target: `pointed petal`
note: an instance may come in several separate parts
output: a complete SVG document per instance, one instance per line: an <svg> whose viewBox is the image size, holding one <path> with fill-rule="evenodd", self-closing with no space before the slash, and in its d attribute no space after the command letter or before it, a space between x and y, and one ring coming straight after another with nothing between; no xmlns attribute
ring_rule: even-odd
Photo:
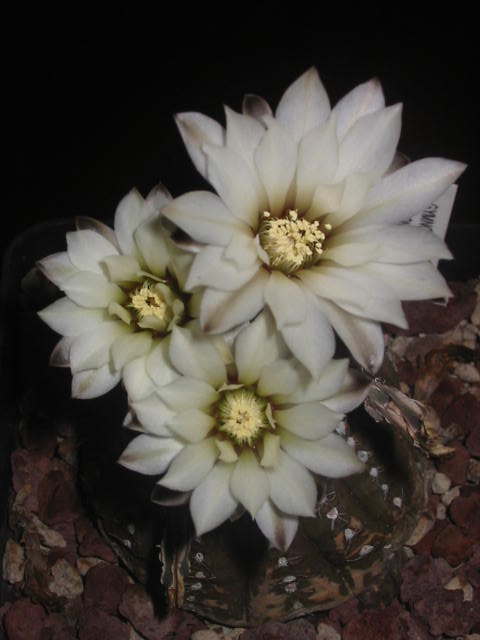
<svg viewBox="0 0 480 640"><path fill-rule="evenodd" d="M218 462L194 491L190 500L190 510L195 527L196 533L199 536L215 528L221 524L231 516L239 505L232 495L229 488L230 480L234 465Z"/></svg>
<svg viewBox="0 0 480 640"><path fill-rule="evenodd" d="M263 446L264 448L263 455L260 462L261 466L265 468L270 468L278 466L280 459L280 437L269 432L267 432L263 439Z"/></svg>
<svg viewBox="0 0 480 640"><path fill-rule="evenodd" d="M52 329L58 333L65 336L75 336L92 329L105 320L105 314L103 310L99 309L90 309L79 306L66 297L62 297L44 309L38 312L39 317Z"/></svg>
<svg viewBox="0 0 480 640"><path fill-rule="evenodd" d="M355 409L364 401L368 393L370 386L370 382L365 380L365 376L355 371L348 371L341 389L334 395L324 400L323 404L333 411L341 412L346 414Z"/></svg>
<svg viewBox="0 0 480 640"><path fill-rule="evenodd" d="M305 319L307 308L307 303L304 292L302 288L295 279L289 278L284 274L277 270L273 270L266 284L264 294L265 302L269 307L275 319L277 328L280 330L286 325L302 323Z"/></svg>
<svg viewBox="0 0 480 640"><path fill-rule="evenodd" d="M146 357L141 357L130 361L123 367L122 375L123 383L125 387L130 401L134 402L142 399L150 395L155 389L153 382L146 369Z"/></svg>
<svg viewBox="0 0 480 640"><path fill-rule="evenodd" d="M345 358L332 360L328 362L322 371L321 376L317 379L312 378L308 372L304 370L298 371L298 380L296 385L292 385L289 391L284 394L277 395L274 400L278 404L284 404L320 401L329 398L343 387L344 381L347 375L349 360Z"/></svg>
<svg viewBox="0 0 480 640"><path fill-rule="evenodd" d="M96 273L85 271L81 271L73 275L61 284L61 288L71 300L79 305L91 308L106 308L113 301L121 304L126 300L126 296L122 290L115 284L107 281L104 276Z"/></svg>
<svg viewBox="0 0 480 640"><path fill-rule="evenodd" d="M326 92L315 68L312 67L290 85L281 98L276 111L276 117L284 126L288 128L296 140L300 140L306 133L326 120L330 113L330 103Z"/></svg>
<svg viewBox="0 0 480 640"><path fill-rule="evenodd" d="M161 217L159 216L141 224L135 232L134 236L136 244L146 264L149 271L156 276L164 276L172 256L171 257L170 243L168 234L163 225Z"/></svg>
<svg viewBox="0 0 480 640"><path fill-rule="evenodd" d="M120 380L120 374L111 370L108 364L97 369L89 370L79 372L73 375L72 382L72 397L78 399L88 399L97 397L106 393L116 386Z"/></svg>
<svg viewBox="0 0 480 640"><path fill-rule="evenodd" d="M264 122L265 117L273 117L273 113L269 105L262 97L252 94L246 94L243 99L242 108L243 113L252 117L262 123Z"/></svg>
<svg viewBox="0 0 480 640"><path fill-rule="evenodd" d="M61 338L54 348L51 354L49 362L50 366L63 367L70 367L70 352L71 346L75 338L70 336L66 336Z"/></svg>
<svg viewBox="0 0 480 640"><path fill-rule="evenodd" d="M271 119L268 124L269 128L264 135L255 153L255 162L258 173L268 196L270 212L274 214L280 214L283 210L286 198L296 171L297 153L297 147L291 135L276 120Z"/></svg>
<svg viewBox="0 0 480 640"><path fill-rule="evenodd" d="M231 478L230 487L232 495L247 509L253 518L254 518L258 510L268 498L269 494L269 481L266 473L260 466L253 452L246 448L241 454L236 464Z"/></svg>
<svg viewBox="0 0 480 640"><path fill-rule="evenodd" d="M82 230L80 231L69 232L66 234L67 242L67 250L68 256L72 264L80 271L89 271L102 274L103 272L100 262L106 257L113 255L119 255L117 249L107 240L101 235L91 230Z"/></svg>
<svg viewBox="0 0 480 640"><path fill-rule="evenodd" d="M104 237L116 250L117 253L120 248L114 231L109 227L100 221L90 217L84 216L76 216L76 226L77 230L90 230Z"/></svg>
<svg viewBox="0 0 480 640"><path fill-rule="evenodd" d="M189 442L198 443L204 439L215 424L215 419L211 416L197 409L191 409L177 414L170 418L168 422L169 427L179 436Z"/></svg>
<svg viewBox="0 0 480 640"><path fill-rule="evenodd" d="M202 298L200 309L200 319L203 330L209 333L222 333L255 317L264 305L264 289L269 276L264 269L259 269L253 278L235 292L216 291L211 289L206 290Z"/></svg>
<svg viewBox="0 0 480 640"><path fill-rule="evenodd" d="M160 485L172 489L179 491L188 491L196 488L208 474L213 467L218 456L217 447L216 449L214 438L210 438L199 443L186 445L173 461L167 473L159 482Z"/></svg>
<svg viewBox="0 0 480 640"><path fill-rule="evenodd" d="M152 338L150 332L146 331L141 331L136 333L124 335L117 338L112 344L111 353L114 368L118 370L122 369L127 363L136 358L144 356L150 352L152 344Z"/></svg>
<svg viewBox="0 0 480 640"><path fill-rule="evenodd" d="M210 246L206 246L198 252L193 261L186 283L187 290L191 290L198 286L206 286L225 291L233 291L241 287L253 277L260 267L257 260L245 268L241 268L232 261L225 258L223 247ZM248 243L254 248L253 240L249 238Z"/></svg>
<svg viewBox="0 0 480 640"><path fill-rule="evenodd" d="M263 367L279 359L285 352L285 346L279 334L276 330L271 314L263 312L239 333L235 342L235 358L239 381L245 384L251 384L259 379Z"/></svg>
<svg viewBox="0 0 480 640"><path fill-rule="evenodd" d="M37 262L37 265L43 274L52 282L56 285L59 286L70 277L76 273L77 269L71 262L66 251L50 255Z"/></svg>
<svg viewBox="0 0 480 640"><path fill-rule="evenodd" d="M98 325L94 329L85 332L75 338L72 343L70 350L70 365L73 373L89 369L96 369L104 365L110 361L110 348L114 340L131 330L126 325L120 322L114 321L112 322L104 322Z"/></svg>
<svg viewBox="0 0 480 640"><path fill-rule="evenodd" d="M119 464L133 471L148 475L155 475L163 473L178 453L182 450L182 446L180 442L172 438L160 438L153 436L142 434L132 440L123 452L118 460Z"/></svg>
<svg viewBox="0 0 480 640"><path fill-rule="evenodd" d="M151 395L130 405L140 423L146 432L156 436L172 436L172 432L168 429L167 425L171 419L175 416L175 413L167 407L165 403L159 398L157 394L153 393Z"/></svg>
<svg viewBox="0 0 480 640"><path fill-rule="evenodd" d="M394 224L405 221L426 207L445 191L461 174L466 168L466 164L440 158L428 158L413 162L386 176L371 189L363 211L350 221L349 226L388 224Z"/></svg>
<svg viewBox="0 0 480 640"><path fill-rule="evenodd" d="M264 535L270 542L273 546L283 552L287 551L294 539L298 528L298 520L296 517L288 516L277 509L271 500L267 500L257 513L255 519L257 524Z"/></svg>
<svg viewBox="0 0 480 640"><path fill-rule="evenodd" d="M134 233L140 224L149 218L152 214L148 207L144 206L145 201L141 195L136 189L132 189L120 202L116 210L114 220L114 228L117 239L123 254L139 257L137 248L134 239Z"/></svg>
<svg viewBox="0 0 480 640"><path fill-rule="evenodd" d="M207 175L206 158L202 150L203 144L208 143L213 145L224 146L225 134L223 127L214 120L200 113L194 112L185 112L176 114L175 121L187 150L193 163L202 176L207 179Z"/></svg>
<svg viewBox="0 0 480 640"><path fill-rule="evenodd" d="M218 196L209 192L198 191L187 193L175 199L163 209L162 213L197 241L224 246L228 245L234 233L245 233L249 230L247 225L233 216Z"/></svg>
<svg viewBox="0 0 480 640"><path fill-rule="evenodd" d="M362 472L365 468L352 449L343 438L336 434L330 434L316 441L305 440L283 430L280 434L283 448L290 456L312 471L326 477L339 478Z"/></svg>
<svg viewBox="0 0 480 640"><path fill-rule="evenodd" d="M391 287L397 297L402 300L422 300L440 298L450 298L452 294L444 278L430 262L421 262L412 264L399 264L373 263L362 268L380 281L383 281Z"/></svg>
<svg viewBox="0 0 480 640"><path fill-rule="evenodd" d="M201 334L196 335L190 330L175 326L172 331L170 342L169 356L172 363L178 371L187 376L204 380L214 387L218 387L226 381L227 377L225 365L219 353L216 349L213 340Z"/></svg>
<svg viewBox="0 0 480 640"><path fill-rule="evenodd" d="M345 181L343 181L335 184L319 185L314 192L312 201L310 207L304 216L307 220L312 221L322 217L326 214L331 215L329 212L336 212L340 207L345 186Z"/></svg>
<svg viewBox="0 0 480 640"><path fill-rule="evenodd" d="M168 355L169 351L170 338L168 335L166 338L158 340L157 344L152 348L150 353L147 357L145 364L146 372L156 386L161 387L171 382L180 376L173 366Z"/></svg>
<svg viewBox="0 0 480 640"><path fill-rule="evenodd" d="M380 176L387 171L393 159L400 134L401 126L401 105L395 105L366 115L359 119L349 130L340 144L339 161L336 180L341 180L351 173L358 172L372 172L375 176Z"/></svg>
<svg viewBox="0 0 480 640"><path fill-rule="evenodd" d="M328 246L324 252L322 258L333 262L339 265L347 267L352 267L365 264L378 258L381 254L382 248L376 236L374 236L375 242L355 242L340 244L338 242L337 246Z"/></svg>
<svg viewBox="0 0 480 640"><path fill-rule="evenodd" d="M309 370L313 377L318 378L321 374L323 368L332 357L335 349L335 342L333 332L323 313L312 296L306 295L307 309L306 316L303 322L293 325L286 325L282 328L281 333L287 345L295 357Z"/></svg>
<svg viewBox="0 0 480 640"><path fill-rule="evenodd" d="M286 429L291 433L307 440L315 440L323 437L332 432L343 418L343 414L334 412L327 408L320 402L308 402L291 407L291 408L282 410L276 409L273 414L275 419L278 424Z"/></svg>
<svg viewBox="0 0 480 640"><path fill-rule="evenodd" d="M218 399L218 394L213 387L206 382L193 378L181 377L158 390L158 394L167 405L178 411L186 410L194 408L207 408Z"/></svg>
<svg viewBox="0 0 480 640"><path fill-rule="evenodd" d="M260 123L257 119L249 115L242 115L227 107L225 108L226 118L226 146L241 157L253 172L255 172L254 153L261 139L265 132L265 126Z"/></svg>
<svg viewBox="0 0 480 640"><path fill-rule="evenodd" d="M340 140L344 137L348 130L362 117L367 114L381 110L385 107L385 102L381 84L377 78L374 78L369 81L359 85L344 96L335 106L333 110L337 117L337 135Z"/></svg>
<svg viewBox="0 0 480 640"><path fill-rule="evenodd" d="M259 382L258 380L257 390L260 395L264 397L280 394L287 394L299 384L299 373L295 363L290 360L280 360L268 365L262 367Z"/></svg>
<svg viewBox="0 0 480 640"><path fill-rule="evenodd" d="M303 465L298 462L281 450L279 465L273 469L266 469L270 484L270 496L275 505L282 511L289 515L309 516L313 516L316 500L317 492L315 483L313 478Z"/></svg>
<svg viewBox="0 0 480 640"><path fill-rule="evenodd" d="M142 269L137 259L132 256L118 255L114 256L108 256L102 260L102 265L105 268L108 279L112 282L118 283L129 282L135 282L141 279L140 273Z"/></svg>
<svg viewBox="0 0 480 640"><path fill-rule="evenodd" d="M215 439L215 443L219 453L219 460L229 463L238 461L238 456L232 443L228 440L223 440Z"/></svg>
<svg viewBox="0 0 480 640"><path fill-rule="evenodd" d="M337 207L330 210L325 218L322 222L330 224L335 228L343 224L348 220L352 219L365 205L372 182L371 174L355 173L347 175L343 183L343 190L341 194L341 199Z"/></svg>

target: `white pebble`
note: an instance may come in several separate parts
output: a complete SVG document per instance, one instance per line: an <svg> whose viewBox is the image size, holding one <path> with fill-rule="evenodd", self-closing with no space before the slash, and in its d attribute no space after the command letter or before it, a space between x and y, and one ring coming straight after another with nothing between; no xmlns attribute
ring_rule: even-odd
<svg viewBox="0 0 480 640"><path fill-rule="evenodd" d="M432 492L439 495L444 494L450 489L451 485L451 481L449 477L445 474L440 472L436 472L433 478L432 485Z"/></svg>
<svg viewBox="0 0 480 640"><path fill-rule="evenodd" d="M461 380L468 383L476 383L480 382L480 373L473 363L461 363L456 366L454 370L455 375Z"/></svg>

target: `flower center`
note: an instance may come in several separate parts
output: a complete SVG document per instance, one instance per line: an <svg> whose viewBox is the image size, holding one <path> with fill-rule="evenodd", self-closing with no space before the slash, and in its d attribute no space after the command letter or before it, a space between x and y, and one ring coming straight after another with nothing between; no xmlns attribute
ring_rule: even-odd
<svg viewBox="0 0 480 640"><path fill-rule="evenodd" d="M267 406L267 401L259 397L252 391L248 389L242 388L231 391L224 392L221 400L218 404L220 425L219 430L225 433L237 444L251 446L260 434L262 430L268 428L269 424L265 411Z"/></svg>
<svg viewBox="0 0 480 640"><path fill-rule="evenodd" d="M164 320L169 310L169 307L162 295L153 289L153 283L146 282L129 294L131 301L129 306L134 309L140 318L143 318L147 316L153 316L159 319Z"/></svg>
<svg viewBox="0 0 480 640"><path fill-rule="evenodd" d="M288 275L300 269L313 264L319 260L323 252L322 245L326 238L326 234L332 226L326 223L322 229L318 221L311 222L298 216L298 211L290 209L285 216L279 218L272 216L267 210L263 213L259 231L260 242L270 259L270 266Z"/></svg>
<svg viewBox="0 0 480 640"><path fill-rule="evenodd" d="M139 328L152 330L158 333L165 333L171 329L172 324L179 324L183 318L185 309L184 303L172 290L166 283L149 280L145 280L144 282L128 294L129 298L129 302L126 306L130 311L131 317Z"/></svg>

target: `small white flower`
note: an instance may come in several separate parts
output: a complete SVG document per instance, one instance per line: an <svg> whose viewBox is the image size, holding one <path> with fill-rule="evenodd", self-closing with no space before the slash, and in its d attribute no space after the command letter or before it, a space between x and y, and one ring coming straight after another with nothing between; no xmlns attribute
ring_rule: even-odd
<svg viewBox="0 0 480 640"><path fill-rule="evenodd" d="M158 485L180 492L191 492L190 509L198 536L211 530L230 517L241 505L251 514L266 537L278 548L286 549L293 539L298 525L298 516L313 516L317 497L316 483L310 472L329 477L343 477L363 470L363 465L342 437L333 432L346 411L350 411L363 400L366 390L349 370L347 360L331 360L316 380L293 358L287 359L288 351L273 325L273 320L265 312L238 333L230 360L220 353L213 339L174 326L169 348L170 360L182 375L150 396L130 405L136 419L134 429L144 432L132 440L118 461L129 469L146 474L164 474Z"/></svg>
<svg viewBox="0 0 480 640"><path fill-rule="evenodd" d="M123 198L116 211L113 230L98 221L87 218L77 218L77 231L67 233L67 251L51 255L40 261L39 266L45 275L67 295L40 311L38 316L63 337L52 352L51 365L70 367L73 373L72 395L77 398L91 398L104 394L117 384L122 376L129 395L135 399L149 395L156 386L167 383L178 376L167 360L168 338L173 326L189 321L187 304L191 296L182 292L192 257L174 246L158 214L160 207L172 199L167 192L158 187L145 200L135 189Z"/></svg>
<svg viewBox="0 0 480 640"><path fill-rule="evenodd" d="M332 108L315 69L310 69L290 86L281 99L274 117L268 103L256 96L245 97L242 115L226 108L226 129L200 113L181 113L176 120L192 161L218 193L200 192L186 193L165 206L163 213L202 245L197 253L187 281L187 288L206 286L199 313L203 330L217 334L251 319L266 305L274 315L277 327L291 351L316 377L335 350L332 326L362 366L374 372L382 363L384 347L380 321L407 326L400 300L429 299L450 296L449 288L432 263L452 256L442 241L427 230L404 223L443 193L464 170L465 164L440 158L423 159L393 171L394 160L401 127L401 105L386 107L380 85L375 79L355 88Z"/></svg>

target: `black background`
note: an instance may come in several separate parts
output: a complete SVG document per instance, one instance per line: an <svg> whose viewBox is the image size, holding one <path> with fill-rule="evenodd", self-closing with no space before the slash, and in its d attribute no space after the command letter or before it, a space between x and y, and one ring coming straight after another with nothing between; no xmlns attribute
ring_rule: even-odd
<svg viewBox="0 0 480 640"><path fill-rule="evenodd" d="M273 47L255 45L263 39L247 34L238 45L207 33L192 42L173 24L145 34L137 24L129 25L126 14L120 22L104 22L94 31L64 28L21 35L9 64L12 82L3 101L12 111L5 121L7 134L13 144L5 156L15 175L7 184L3 218L2 251L15 235L37 222L83 214L111 221L118 201L135 185L144 195L161 180L175 197L185 191L207 187L188 158L172 118L174 112L196 110L223 121L222 103L240 111L243 93L262 94L274 108L286 87L310 66L315 64L333 104L354 86L376 75L381 79L387 103L404 102L403 125L399 148L413 159L431 156L447 157L469 163L469 170L461 177L452 222L478 222L478 198L476 184L478 149L477 46L470 37L445 33L389 36L351 32L317 32L313 37L281 37Z"/></svg>

